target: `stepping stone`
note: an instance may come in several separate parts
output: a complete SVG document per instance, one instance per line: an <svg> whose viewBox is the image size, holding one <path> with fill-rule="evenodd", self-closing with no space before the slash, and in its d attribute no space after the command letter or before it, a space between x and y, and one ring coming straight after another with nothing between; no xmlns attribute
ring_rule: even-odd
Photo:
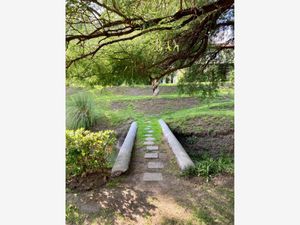
<svg viewBox="0 0 300 225"><path fill-rule="evenodd" d="M159 169L164 168L164 166L162 162L148 162L148 168L151 169Z"/></svg>
<svg viewBox="0 0 300 225"><path fill-rule="evenodd" d="M152 137L148 137L144 139L147 141L154 141L156 139Z"/></svg>
<svg viewBox="0 0 300 225"><path fill-rule="evenodd" d="M153 133L155 131L151 130L148 130L148 133Z"/></svg>
<svg viewBox="0 0 300 225"><path fill-rule="evenodd" d="M154 142L152 141L147 141L142 144L146 145L154 145Z"/></svg>
<svg viewBox="0 0 300 225"><path fill-rule="evenodd" d="M145 134L144 136L148 137L152 137L152 134Z"/></svg>
<svg viewBox="0 0 300 225"><path fill-rule="evenodd" d="M145 130L151 130L151 128L147 127L146 126Z"/></svg>
<svg viewBox="0 0 300 225"><path fill-rule="evenodd" d="M162 181L163 179L162 174L160 173L144 173L143 177L143 181Z"/></svg>
<svg viewBox="0 0 300 225"><path fill-rule="evenodd" d="M158 158L158 153L157 152L155 153L145 153L144 158L149 159L153 159Z"/></svg>
<svg viewBox="0 0 300 225"><path fill-rule="evenodd" d="M158 146L148 146L147 145L146 150L154 151L152 150L158 150Z"/></svg>

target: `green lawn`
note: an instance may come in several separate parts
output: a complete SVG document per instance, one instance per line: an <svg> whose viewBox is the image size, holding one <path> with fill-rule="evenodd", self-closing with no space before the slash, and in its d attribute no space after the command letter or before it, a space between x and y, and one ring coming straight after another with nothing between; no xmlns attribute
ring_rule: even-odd
<svg viewBox="0 0 300 225"><path fill-rule="evenodd" d="M175 92L166 94L161 94L158 96L154 97L150 95L137 96L135 95L115 95L111 92L104 90L100 88L94 88L80 91L73 94L74 95L81 93L86 93L90 95L94 101L94 105L98 114L100 118L104 116L106 121L108 121L113 127L129 119L139 121L143 120L144 114L136 111L134 107L133 102L137 102L141 100L156 99L173 99L186 98L190 96L184 95L179 95ZM218 96L214 99L209 101L205 100L199 100L199 105L193 108L177 110L175 111L166 108L165 110L160 113L160 117L167 121L173 121L173 122L201 116L215 116L228 117L233 118L234 114L233 109L233 96L234 94L232 89L225 88L220 91ZM122 102L126 103L127 107L120 109L112 109L110 105L114 102ZM67 105L70 100L71 95L67 95ZM156 120L159 118L154 116L151 120Z"/></svg>

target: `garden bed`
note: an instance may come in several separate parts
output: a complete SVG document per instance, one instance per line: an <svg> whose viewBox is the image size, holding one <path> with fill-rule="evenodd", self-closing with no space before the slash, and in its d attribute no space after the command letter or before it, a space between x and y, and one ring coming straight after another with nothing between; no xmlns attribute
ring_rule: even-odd
<svg viewBox="0 0 300 225"><path fill-rule="evenodd" d="M206 116L204 117L196 117L192 119L186 120L180 123L174 122L169 123L169 125L172 130L174 134L190 156L195 156L205 154L215 157L223 153L234 154L234 134L233 119L225 117Z"/></svg>

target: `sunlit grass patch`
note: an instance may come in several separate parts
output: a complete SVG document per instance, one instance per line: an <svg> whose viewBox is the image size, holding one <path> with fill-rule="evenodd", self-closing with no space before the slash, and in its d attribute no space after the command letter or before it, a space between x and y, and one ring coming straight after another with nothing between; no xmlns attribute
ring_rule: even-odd
<svg viewBox="0 0 300 225"><path fill-rule="evenodd" d="M158 122L158 117L154 117L148 116L149 117L144 116L139 118L138 118L137 122L138 124L138 128L137 137L136 137L138 141L137 143L138 147L141 147L146 138L145 134L147 134L147 132L145 129L146 127L151 126L152 131L153 129L152 137L155 138L154 144L160 144L162 136L162 131L159 123ZM150 123L146 123L146 121L150 121Z"/></svg>
<svg viewBox="0 0 300 225"><path fill-rule="evenodd" d="M206 154L197 157L193 157L193 162L195 163L195 167L192 167L184 171L183 175L188 176L195 176L202 177L206 178L206 181L208 181L214 176L218 174L226 173L229 174L233 174L234 170L234 163L233 156L227 154L223 154L219 156L216 158L214 158Z"/></svg>

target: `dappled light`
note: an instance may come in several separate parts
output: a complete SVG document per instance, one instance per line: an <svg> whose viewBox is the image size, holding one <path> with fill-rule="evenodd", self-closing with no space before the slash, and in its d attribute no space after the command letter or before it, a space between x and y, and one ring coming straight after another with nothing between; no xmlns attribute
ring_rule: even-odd
<svg viewBox="0 0 300 225"><path fill-rule="evenodd" d="M66 120L67 130L66 161L67 170L66 221L68 225L74 224L172 225L226 225L234 223L234 50L234 0L197 1L199 0L177 1L111 0L66 0Z"/></svg>
<svg viewBox="0 0 300 225"><path fill-rule="evenodd" d="M104 209L109 209L114 211L114 213L118 213L127 218L131 220L136 221L138 217L143 217L148 216L156 209L156 205L149 203L149 198L151 195L153 199L153 193L149 191L141 191L136 189L122 188L115 189L103 189L101 192L93 191L86 193L81 193L79 198L74 197L74 194L68 194L67 198L70 202L74 202L82 212L89 213L96 213Z"/></svg>

